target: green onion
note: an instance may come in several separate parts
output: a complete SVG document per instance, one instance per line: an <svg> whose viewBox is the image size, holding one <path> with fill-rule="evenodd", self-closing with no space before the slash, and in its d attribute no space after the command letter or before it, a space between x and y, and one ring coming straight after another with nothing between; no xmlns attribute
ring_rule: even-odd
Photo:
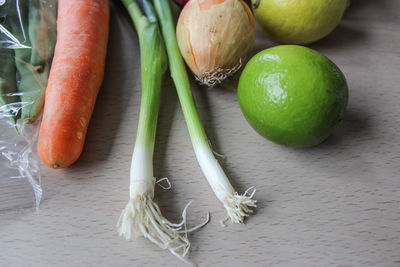
<svg viewBox="0 0 400 267"><path fill-rule="evenodd" d="M206 223L190 229L186 229L186 209L190 203L185 208L182 214L182 222L175 224L163 217L158 205L153 200L156 180L153 174L153 159L158 115L160 103L162 77L168 67L167 55L157 21L153 6L146 0L141 2L145 15L136 1L132 0L122 0L132 19L139 37L141 54L142 94L137 135L132 158L130 174L130 199L118 220L119 233L127 239L143 236L156 244L163 249L167 249L181 260L186 261L184 258L189 250L190 244L187 237L187 233L196 230Z"/></svg>
<svg viewBox="0 0 400 267"><path fill-rule="evenodd" d="M160 23L168 54L170 71L176 87L195 153L200 166L209 183L217 197L224 205L227 211L229 218L235 223L243 223L245 217L249 216L252 211L249 207L256 207L256 200L252 200L255 190L249 195L248 190L241 196L235 191L226 175L218 162L215 158L199 116L190 87L189 81L185 66L177 43L174 24L168 0L154 0L155 7Z"/></svg>

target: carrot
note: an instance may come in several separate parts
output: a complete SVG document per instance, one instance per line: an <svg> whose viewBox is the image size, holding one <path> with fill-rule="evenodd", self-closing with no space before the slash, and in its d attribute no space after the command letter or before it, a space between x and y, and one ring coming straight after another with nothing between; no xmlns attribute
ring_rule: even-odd
<svg viewBox="0 0 400 267"><path fill-rule="evenodd" d="M44 112L38 140L38 153L42 161L48 166L55 169L68 167L78 159L82 152L88 126L94 107L97 95L104 77L104 70L109 28L109 0L59 0L57 26L58 34L54 57L46 90Z"/></svg>

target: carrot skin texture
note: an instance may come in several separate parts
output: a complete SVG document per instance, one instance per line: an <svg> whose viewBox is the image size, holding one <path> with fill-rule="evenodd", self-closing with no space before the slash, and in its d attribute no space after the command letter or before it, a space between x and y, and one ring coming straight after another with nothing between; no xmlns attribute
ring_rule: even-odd
<svg viewBox="0 0 400 267"><path fill-rule="evenodd" d="M88 126L94 107L97 95L103 80L109 28L109 0L59 0L57 26L58 34L54 57L46 90L45 104L38 142L38 154L42 161L48 166L55 169L68 167L78 159L82 152Z"/></svg>

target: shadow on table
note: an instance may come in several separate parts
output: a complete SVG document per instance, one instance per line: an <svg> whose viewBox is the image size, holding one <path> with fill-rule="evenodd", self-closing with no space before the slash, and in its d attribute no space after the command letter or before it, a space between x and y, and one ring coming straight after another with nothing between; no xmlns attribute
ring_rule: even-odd
<svg viewBox="0 0 400 267"><path fill-rule="evenodd" d="M348 48L365 43L368 37L365 32L360 29L350 25L350 23L340 23L337 27L333 32L326 37L314 43L307 45L309 47L318 51L323 50L332 49L336 50L340 49L344 51Z"/></svg>
<svg viewBox="0 0 400 267"><path fill-rule="evenodd" d="M350 6L343 16L343 21L346 21L351 19L352 17L357 16L360 14L364 15L369 13L366 13L366 10L371 10L369 11L375 13L378 12L383 11L387 14L386 19L390 19L395 18L398 16L396 10L396 8L390 6L394 1L388 1L382 0L384 1L368 0L351 0Z"/></svg>
<svg viewBox="0 0 400 267"><path fill-rule="evenodd" d="M336 146L336 145L340 146L341 143L346 142L350 143L356 139L363 138L367 137L370 131L370 122L367 114L363 113L362 111L348 110L345 114L342 120L338 126L334 131L331 136L326 139L320 146L323 148L327 146Z"/></svg>
<svg viewBox="0 0 400 267"><path fill-rule="evenodd" d="M357 172L357 168L361 166L366 169L370 168L369 164L365 163L364 156L365 142L373 142L373 138L374 129L371 128L372 123L370 114L366 110L350 109L345 114L343 119L330 136L323 142L316 146L308 148L285 148L290 154L294 154L301 164L307 164L308 171L315 171L324 176L341 177L340 179L349 178ZM358 167L355 169L349 168L349 162Z"/></svg>
<svg viewBox="0 0 400 267"><path fill-rule="evenodd" d="M166 159L168 156L167 148L170 137L172 125L178 106L178 99L174 84L168 73L164 76L161 99L156 136L156 142L153 161L154 169L154 176L158 178L166 177L171 178L170 174L166 165ZM170 189L166 190L161 187L156 185L155 190L155 201L159 204L162 214L167 218L179 218L179 216L174 216L180 212L176 205L177 202L176 197L175 188L173 185Z"/></svg>

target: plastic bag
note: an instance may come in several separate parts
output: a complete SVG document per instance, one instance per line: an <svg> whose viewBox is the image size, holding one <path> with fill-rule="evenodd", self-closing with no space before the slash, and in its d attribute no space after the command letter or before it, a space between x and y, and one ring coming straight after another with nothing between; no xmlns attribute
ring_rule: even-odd
<svg viewBox="0 0 400 267"><path fill-rule="evenodd" d="M40 117L44 102L44 95L56 40L56 0L0 0L0 192L0 212L34 206L38 207L42 194L40 183L40 178L38 158L35 150L40 121Z"/></svg>

